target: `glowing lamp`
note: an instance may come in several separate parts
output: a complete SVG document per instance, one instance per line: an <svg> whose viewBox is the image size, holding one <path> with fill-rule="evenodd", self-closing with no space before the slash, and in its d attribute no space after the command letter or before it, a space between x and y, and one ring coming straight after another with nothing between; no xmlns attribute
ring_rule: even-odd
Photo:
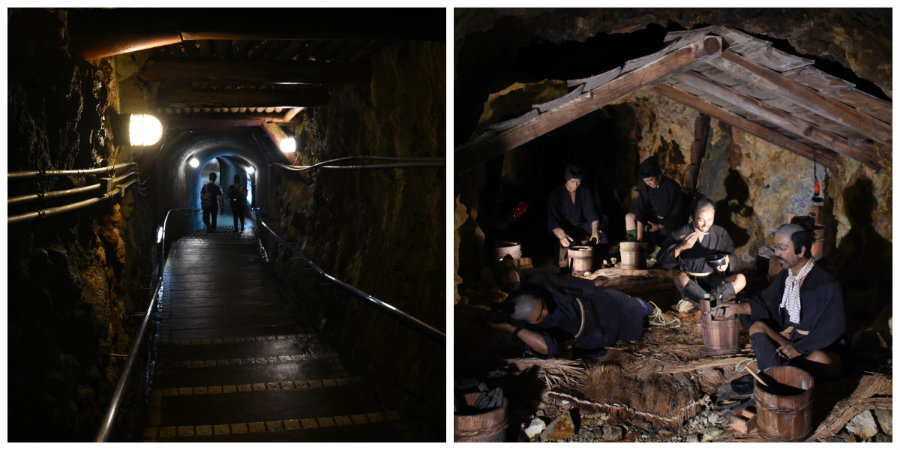
<svg viewBox="0 0 900 450"><path fill-rule="evenodd" d="M296 151L296 140L291 137L287 137L282 139L280 143L280 148L283 153L292 153Z"/></svg>
<svg viewBox="0 0 900 450"><path fill-rule="evenodd" d="M130 116L129 129L129 137L132 146L148 146L156 144L160 139L163 132L163 128L161 123L155 116L144 114L133 114Z"/></svg>
<svg viewBox="0 0 900 450"><path fill-rule="evenodd" d="M162 227L158 227L157 238L157 243L160 243L162 240L164 235L164 231Z"/></svg>
<svg viewBox="0 0 900 450"><path fill-rule="evenodd" d="M255 171L255 169L251 166L247 166L249 167L245 168L245 172L249 175L252 175Z"/></svg>
<svg viewBox="0 0 900 450"><path fill-rule="evenodd" d="M193 168L195 168L199 167L200 163L198 159L196 157L192 157L189 161L189 165Z"/></svg>

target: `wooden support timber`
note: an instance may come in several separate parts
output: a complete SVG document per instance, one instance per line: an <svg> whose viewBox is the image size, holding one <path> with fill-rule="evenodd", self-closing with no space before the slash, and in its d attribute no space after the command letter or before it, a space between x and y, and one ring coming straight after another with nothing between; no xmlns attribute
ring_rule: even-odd
<svg viewBox="0 0 900 450"><path fill-rule="evenodd" d="M697 90L702 91L721 100L737 109L744 111L769 123L796 135L804 137L818 144L836 151L860 162L877 171L880 167L876 161L873 147L860 142L855 145L843 137L819 128L815 125L790 115L781 110L769 106L757 100L728 88L694 72L680 74L673 77L677 81Z"/></svg>
<svg viewBox="0 0 900 450"><path fill-rule="evenodd" d="M148 61L138 77L144 81L225 81L255 83L298 83L367 82L370 78L372 69L366 64L340 64L311 61L242 60L195 59L183 58L167 58Z"/></svg>
<svg viewBox="0 0 900 450"><path fill-rule="evenodd" d="M323 88L313 88L285 90L211 90L179 88L175 89L161 89L158 93L158 107L229 107L238 106L275 107L279 106L291 108L326 105L328 101L328 91Z"/></svg>
<svg viewBox="0 0 900 450"><path fill-rule="evenodd" d="M679 49L667 54L590 91L567 103L537 116L532 119L495 135L469 142L457 148L455 152L455 163L457 171L464 171L487 161L596 110L639 88L652 85L699 60L721 53L722 38L714 36L705 36Z"/></svg>
<svg viewBox="0 0 900 450"><path fill-rule="evenodd" d="M829 168L834 164L836 153L829 150L817 150L779 133L773 131L763 126L713 105L695 96L679 90L666 83L655 85L654 89L664 95L678 102L691 107L718 120L747 132L775 145L804 157L813 160L815 154L815 160Z"/></svg>
<svg viewBox="0 0 900 450"><path fill-rule="evenodd" d="M751 80L765 89L787 98L830 120L858 130L877 141L887 145L892 145L891 125L860 112L848 106L821 95L813 89L799 83L772 70L755 63L732 52L725 50L711 63L717 67L742 78Z"/></svg>

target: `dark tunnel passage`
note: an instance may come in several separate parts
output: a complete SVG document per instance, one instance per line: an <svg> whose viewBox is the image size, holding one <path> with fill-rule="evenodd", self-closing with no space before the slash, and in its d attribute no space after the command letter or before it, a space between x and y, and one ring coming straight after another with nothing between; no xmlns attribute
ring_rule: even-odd
<svg viewBox="0 0 900 450"><path fill-rule="evenodd" d="M8 187L8 346L9 440L15 442L99 441L292 441L301 442L444 441L447 412L443 388L446 379L445 338L445 11L440 9L71 9L9 8ZM225 198L215 229L204 230L201 191L212 172ZM156 137L139 140L138 123L155 125ZM245 206L244 229L235 229L231 211ZM245 190L227 195L236 177Z"/></svg>

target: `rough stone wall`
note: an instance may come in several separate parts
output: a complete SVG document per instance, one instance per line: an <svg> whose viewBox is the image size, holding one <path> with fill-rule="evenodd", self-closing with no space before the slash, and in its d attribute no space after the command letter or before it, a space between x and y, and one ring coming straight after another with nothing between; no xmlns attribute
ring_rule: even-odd
<svg viewBox="0 0 900 450"><path fill-rule="evenodd" d="M145 287L149 276L139 262L147 259L140 243L149 241L137 218L142 206L133 187L125 198L70 213L9 228L8 342L9 356L9 440L14 441L91 441L98 429L124 358L115 355L127 354L137 322L129 315L147 305L140 288ZM88 64L70 55L65 12L39 9L9 9L8 165L10 171L44 169L85 169L131 159L112 144L113 135L104 116L115 109L116 93L112 67L107 59ZM9 181L10 196L75 187L95 183L93 177L46 177L37 181ZM34 201L22 208L33 209L56 205ZM9 209L10 216L20 210Z"/></svg>
<svg viewBox="0 0 900 450"><path fill-rule="evenodd" d="M304 253L327 272L441 330L445 330L445 176L442 167L368 170L321 170L314 173L311 186L285 175L281 192L281 226L303 246ZM304 111L301 123L291 131L298 137L299 158L303 165L350 155L445 157L445 87L444 44L415 42L391 44L373 57L373 77L368 85L334 85L327 111L323 108ZM383 387L386 400L425 424L415 431L442 440L444 414L444 343L430 339L339 289L317 288L325 279L305 278L303 283L296 281L301 272L296 264L285 275L306 308L321 315L322 322L334 324L330 336L347 367ZM321 304L310 294L315 290Z"/></svg>

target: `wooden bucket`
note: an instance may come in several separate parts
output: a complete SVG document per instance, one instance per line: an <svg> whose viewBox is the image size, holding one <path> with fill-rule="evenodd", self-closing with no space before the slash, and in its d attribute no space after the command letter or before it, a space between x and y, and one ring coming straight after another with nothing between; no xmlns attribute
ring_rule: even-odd
<svg viewBox="0 0 900 450"><path fill-rule="evenodd" d="M508 423L508 403L505 397L502 406L491 410L474 414L455 414L454 419L454 442L504 442ZM463 397L469 405L473 405L479 394L467 394Z"/></svg>
<svg viewBox="0 0 900 450"><path fill-rule="evenodd" d="M737 353L739 348L738 340L740 328L738 317L733 317L729 319L719 320L713 319L709 313L710 309L710 302L706 300L701 300L701 327L704 345L703 354L708 355L721 355Z"/></svg>
<svg viewBox="0 0 900 450"><path fill-rule="evenodd" d="M502 241L494 243L494 262L503 260L506 255L510 255L514 259L518 259L522 257L521 246L515 242Z"/></svg>
<svg viewBox="0 0 900 450"><path fill-rule="evenodd" d="M590 272L593 268L593 249L589 246L569 246L567 257L571 262L572 273Z"/></svg>
<svg viewBox="0 0 900 450"><path fill-rule="evenodd" d="M763 371L766 380L772 379L778 383L774 386L764 387L756 380L753 397L755 401L758 415L757 424L761 436L769 440L788 441L794 441L799 440L809 435L812 427L812 395L814 384L814 379L807 371L791 366L780 366L769 368Z"/></svg>
<svg viewBox="0 0 900 450"><path fill-rule="evenodd" d="M621 242L619 245L621 260L621 269L644 269L646 264L646 260L645 256L647 243L643 242Z"/></svg>

